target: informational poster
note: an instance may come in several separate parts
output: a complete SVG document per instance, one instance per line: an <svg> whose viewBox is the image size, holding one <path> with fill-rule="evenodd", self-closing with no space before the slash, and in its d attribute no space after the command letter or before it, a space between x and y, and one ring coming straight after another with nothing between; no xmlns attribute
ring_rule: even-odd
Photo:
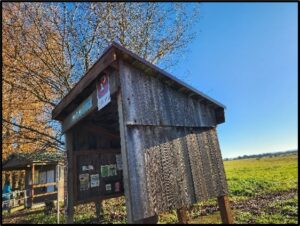
<svg viewBox="0 0 300 226"><path fill-rule="evenodd" d="M117 154L116 157L117 170L122 170L122 158L121 154Z"/></svg>
<svg viewBox="0 0 300 226"><path fill-rule="evenodd" d="M108 165L108 176L116 176L117 174L116 165L114 164L110 165Z"/></svg>
<svg viewBox="0 0 300 226"><path fill-rule="evenodd" d="M92 165L88 165L87 167L87 165L83 165L82 167L82 171L87 171L95 169L94 168Z"/></svg>
<svg viewBox="0 0 300 226"><path fill-rule="evenodd" d="M80 191L84 191L89 189L89 174L85 173L87 174L79 174L80 190Z"/></svg>
<svg viewBox="0 0 300 226"><path fill-rule="evenodd" d="M108 169L109 171L108 166L109 165L102 165L101 168L101 177L107 177L108 175Z"/></svg>
<svg viewBox="0 0 300 226"><path fill-rule="evenodd" d="M102 165L101 168L101 177L107 177L116 176L117 174L117 169L116 164L112 164L110 165Z"/></svg>
<svg viewBox="0 0 300 226"><path fill-rule="evenodd" d="M88 165L88 170L94 170L94 166L92 165Z"/></svg>
<svg viewBox="0 0 300 226"><path fill-rule="evenodd" d="M111 100L110 94L109 81L109 77L106 73L100 80L97 85L97 102L98 110L100 110L108 104Z"/></svg>
<svg viewBox="0 0 300 226"><path fill-rule="evenodd" d="M96 187L100 186L99 185L99 174L92 174L94 175L90 175L91 183L91 188Z"/></svg>
<svg viewBox="0 0 300 226"><path fill-rule="evenodd" d="M111 191L111 184L106 184L105 189L106 187L106 191Z"/></svg>

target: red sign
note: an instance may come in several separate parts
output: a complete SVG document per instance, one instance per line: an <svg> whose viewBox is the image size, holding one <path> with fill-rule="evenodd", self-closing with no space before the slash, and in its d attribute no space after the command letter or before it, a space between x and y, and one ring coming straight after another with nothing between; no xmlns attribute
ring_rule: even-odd
<svg viewBox="0 0 300 226"><path fill-rule="evenodd" d="M98 98L100 98L104 96L108 91L109 88L108 77L107 75L104 75L100 80L98 84L97 90L98 94Z"/></svg>
<svg viewBox="0 0 300 226"><path fill-rule="evenodd" d="M97 85L97 94L98 106L98 110L102 109L105 106L110 102L111 98L110 99L109 81L109 77L106 73L100 80Z"/></svg>

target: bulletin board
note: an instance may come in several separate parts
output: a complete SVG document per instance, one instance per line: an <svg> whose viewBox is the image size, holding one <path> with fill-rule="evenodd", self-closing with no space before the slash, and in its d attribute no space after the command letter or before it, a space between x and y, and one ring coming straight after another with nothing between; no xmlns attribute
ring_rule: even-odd
<svg viewBox="0 0 300 226"><path fill-rule="evenodd" d="M75 173L74 184L75 202L80 203L101 200L124 195L123 178L123 173L121 155L116 149L107 149L103 150L91 151L92 150L84 151L74 151L74 159Z"/></svg>

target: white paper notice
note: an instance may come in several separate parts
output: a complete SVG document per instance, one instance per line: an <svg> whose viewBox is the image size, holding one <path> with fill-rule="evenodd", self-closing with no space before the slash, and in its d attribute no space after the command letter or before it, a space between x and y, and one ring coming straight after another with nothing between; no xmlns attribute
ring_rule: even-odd
<svg viewBox="0 0 300 226"><path fill-rule="evenodd" d="M91 180L91 188L96 187L100 186L99 185L99 174L92 174L94 175L90 175L91 179L90 182Z"/></svg>

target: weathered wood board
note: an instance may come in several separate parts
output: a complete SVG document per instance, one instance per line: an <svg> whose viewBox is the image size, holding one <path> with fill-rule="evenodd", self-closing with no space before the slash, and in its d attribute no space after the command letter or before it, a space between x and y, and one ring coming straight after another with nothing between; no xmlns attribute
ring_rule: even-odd
<svg viewBox="0 0 300 226"><path fill-rule="evenodd" d="M140 70L121 61L120 66L120 82L121 86L126 143L128 175L128 186L130 190L130 202L132 213L132 220L135 221L155 215L162 211L187 207L196 202L206 200L210 198L224 195L228 193L223 164L215 128L217 124L216 120L215 109L212 105L206 105L182 92L175 90L156 78L146 75Z"/></svg>
<svg viewBox="0 0 300 226"><path fill-rule="evenodd" d="M208 105L194 98L190 97L186 94L172 88L165 83L152 76L147 75L143 72L125 63L124 63L122 68L121 85L125 110L126 124L135 125L146 125L169 126L203 127L212 126L217 125L216 121L215 110L212 105Z"/></svg>
<svg viewBox="0 0 300 226"><path fill-rule="evenodd" d="M228 192L224 169L216 131L216 125L225 121L224 106L178 81L165 73L115 45L112 46L119 51L112 50L107 52L106 60L101 60L85 75L90 77L83 78L53 112L53 117L63 122L63 129L67 134L66 145L68 156L66 160L68 171L67 175L69 179L67 199L66 199L68 218L67 222L71 222L73 211L73 205L83 201L99 201L94 198L100 197L106 192L102 186L89 191L85 190L84 175L80 178L81 188L78 183L78 174L84 174L85 170L84 166L92 165L98 169L90 173L101 175L99 170L102 165L114 165L116 160L114 156L115 152L121 155L123 167L122 174L118 175L118 180L123 179L123 185L126 201L128 223L134 223L143 222L143 219L156 219L159 213L167 210L184 209L196 202L206 200L213 197L227 196ZM99 111L96 110L96 104L95 91L97 81L104 72L109 74L111 101ZM97 176L93 176L93 184L98 184ZM91 95L92 100L84 102ZM106 183L100 177L100 184ZM106 154L105 150L112 151ZM84 192L78 193L80 189Z"/></svg>
<svg viewBox="0 0 300 226"><path fill-rule="evenodd" d="M133 209L135 220L148 217L163 211L187 207L196 202L223 195L228 194L224 168L217 139L215 128L191 129L176 127L131 126L127 128L128 138L128 159L130 159L129 172L129 182L131 186L132 200Z"/></svg>

